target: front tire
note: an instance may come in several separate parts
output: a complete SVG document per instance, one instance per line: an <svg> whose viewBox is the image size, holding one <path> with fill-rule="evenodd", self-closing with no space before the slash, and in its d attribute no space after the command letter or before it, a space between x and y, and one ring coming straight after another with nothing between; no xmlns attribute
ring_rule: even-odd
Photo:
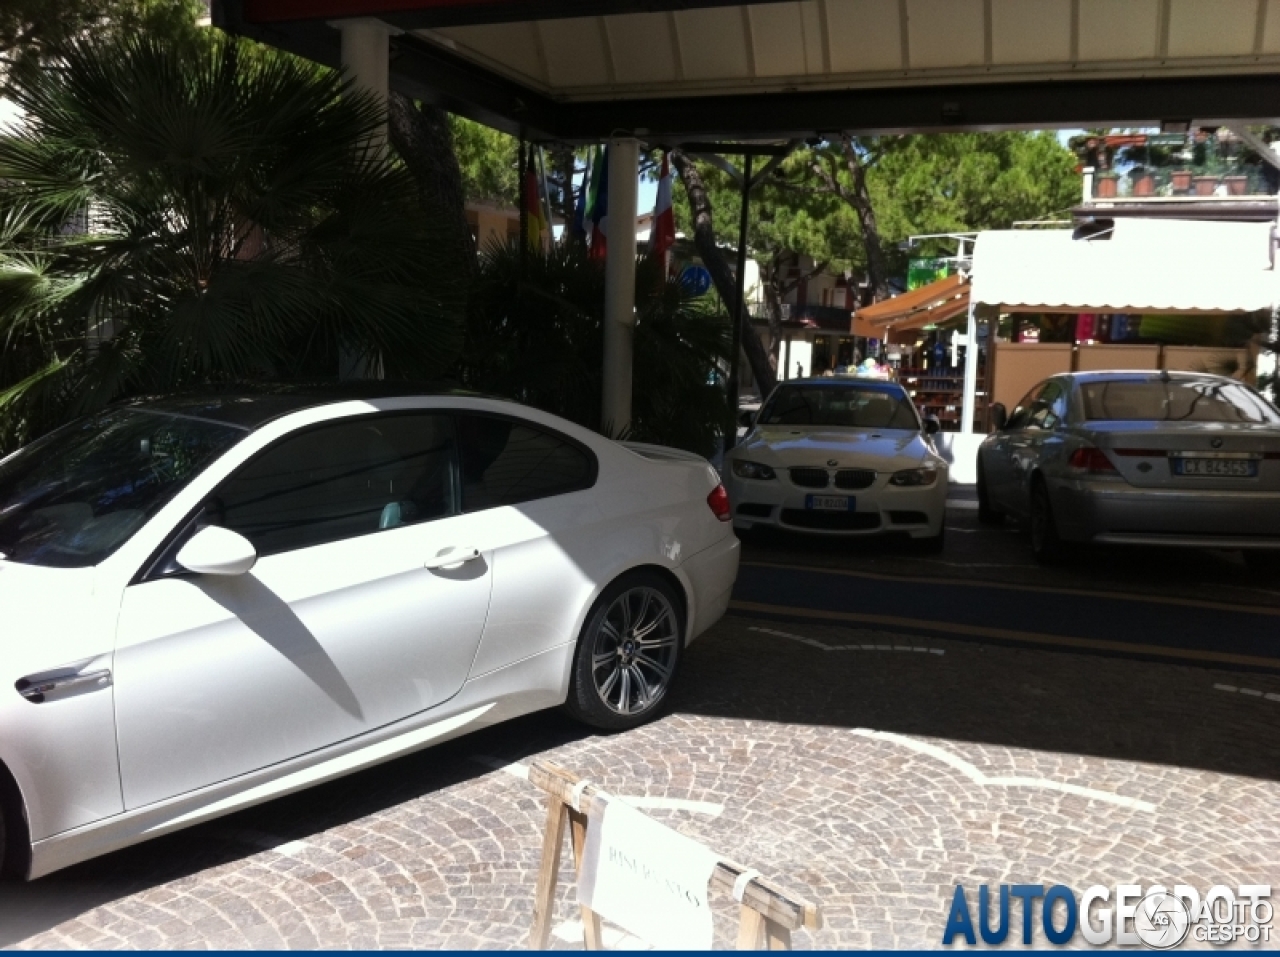
<svg viewBox="0 0 1280 957"><path fill-rule="evenodd" d="M573 717L587 725L607 731L625 731L657 718L666 704L682 655L684 640L683 600L671 583L655 572L641 570L622 576L606 589L588 613L576 649L566 708Z"/></svg>
<svg viewBox="0 0 1280 957"><path fill-rule="evenodd" d="M1033 481L1030 496L1030 532L1032 553L1036 560L1043 564L1056 564L1062 562L1067 556L1067 546L1060 538L1047 487L1043 479L1038 478Z"/></svg>
<svg viewBox="0 0 1280 957"><path fill-rule="evenodd" d="M979 457L977 474L978 520L980 524L989 525L997 525L1003 523L1003 515L992 507L985 477L985 470Z"/></svg>

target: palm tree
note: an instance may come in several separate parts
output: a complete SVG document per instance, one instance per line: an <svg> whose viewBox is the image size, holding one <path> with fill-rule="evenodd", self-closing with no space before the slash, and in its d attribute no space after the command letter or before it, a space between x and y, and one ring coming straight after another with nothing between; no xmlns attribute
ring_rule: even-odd
<svg viewBox="0 0 1280 957"><path fill-rule="evenodd" d="M459 367L461 381L475 390L506 396L559 415L598 431L616 432L611 423L601 423L604 269L576 244L557 244L547 251L529 251L523 256L516 242L486 248L470 298L466 344ZM730 346L728 318L712 309L707 297L692 297L676 279L661 280L658 264L646 257L637 261L636 325L633 342L633 415L627 437L712 454L718 438L730 427L724 391L716 381L717 368L727 360Z"/></svg>
<svg viewBox="0 0 1280 957"><path fill-rule="evenodd" d="M60 63L21 80L12 95L27 114L26 126L0 140L0 447L14 447L60 421L125 396L233 379L334 376L340 361L382 367L388 376L425 378L450 368L461 345L464 284L447 264L447 232L419 201L414 181L380 144L386 116L372 98L349 87L339 75L241 41L210 34L184 44L141 37L74 44Z"/></svg>

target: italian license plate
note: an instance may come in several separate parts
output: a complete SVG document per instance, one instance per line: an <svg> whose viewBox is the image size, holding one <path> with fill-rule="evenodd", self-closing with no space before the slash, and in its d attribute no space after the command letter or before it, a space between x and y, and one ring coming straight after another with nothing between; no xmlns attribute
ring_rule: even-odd
<svg viewBox="0 0 1280 957"><path fill-rule="evenodd" d="M855 506L855 498L850 496L837 496L809 494L806 498L806 509L813 510L836 511L853 511Z"/></svg>
<svg viewBox="0 0 1280 957"><path fill-rule="evenodd" d="M1256 477L1258 473L1257 461L1253 459L1197 457L1172 457L1171 462L1174 475L1220 477Z"/></svg>

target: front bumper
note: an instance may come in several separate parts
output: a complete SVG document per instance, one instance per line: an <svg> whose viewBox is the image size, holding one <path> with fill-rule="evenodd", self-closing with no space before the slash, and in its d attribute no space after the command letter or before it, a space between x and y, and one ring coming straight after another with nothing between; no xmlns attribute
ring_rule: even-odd
<svg viewBox="0 0 1280 957"><path fill-rule="evenodd" d="M1119 544L1142 544L1234 548L1280 548L1280 493L1243 490L1184 490L1142 489L1114 482L1067 481L1052 487L1052 500L1059 536L1068 541Z"/></svg>
<svg viewBox="0 0 1280 957"><path fill-rule="evenodd" d="M852 537L904 532L914 538L931 538L941 534L944 521L947 490L947 471L939 468L936 481L927 487L900 487L889 484L889 473L880 473L869 488L845 491L837 488L813 489L793 485L784 470L773 480L742 479L729 473L724 479L733 509L734 528L740 531L771 528L822 536ZM815 494L853 497L856 507L850 512L813 510L806 507L807 496Z"/></svg>

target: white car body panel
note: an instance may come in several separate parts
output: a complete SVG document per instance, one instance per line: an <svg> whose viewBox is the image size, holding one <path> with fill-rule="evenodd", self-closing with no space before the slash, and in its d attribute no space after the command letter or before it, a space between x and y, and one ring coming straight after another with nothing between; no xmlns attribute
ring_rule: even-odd
<svg viewBox="0 0 1280 957"><path fill-rule="evenodd" d="M0 636L0 761L12 773L24 801L32 849L30 877L394 757L456 735L565 702L578 633L594 600L622 573L641 566L665 569L680 584L686 599L686 642L709 627L726 610L738 563L738 541L706 504L719 479L704 459L671 450L631 450L553 416L507 402L456 396L330 402L289 414L259 427L204 470L99 566L82 569L42 568L0 561L0 596L8 622ZM298 428L347 416L408 409L491 412L543 426L590 447L598 461L597 481L590 489L459 515L265 557L243 576L184 576L130 584L217 484L257 452ZM18 679L60 668L78 674L111 672L105 683L35 705L12 690ZM478 560L427 570L424 564L447 548L480 550Z"/></svg>

